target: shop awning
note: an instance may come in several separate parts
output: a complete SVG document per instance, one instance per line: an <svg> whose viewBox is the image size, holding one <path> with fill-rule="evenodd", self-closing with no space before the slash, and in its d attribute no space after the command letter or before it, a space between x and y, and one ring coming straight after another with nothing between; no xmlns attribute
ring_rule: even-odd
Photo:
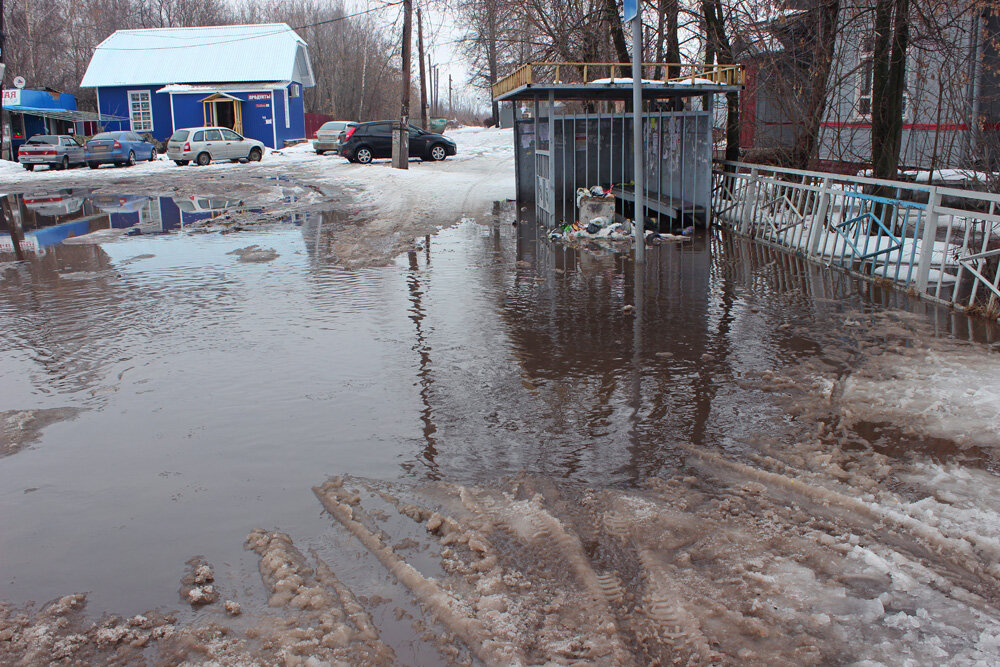
<svg viewBox="0 0 1000 667"><path fill-rule="evenodd" d="M4 105L3 111L18 114L29 115L73 122L108 122L127 121L127 117L104 114L99 115L93 112L24 106L20 105Z"/></svg>
<svg viewBox="0 0 1000 667"><path fill-rule="evenodd" d="M244 102L240 98L221 92L217 92L198 101L203 103L208 102L232 101L235 102Z"/></svg>

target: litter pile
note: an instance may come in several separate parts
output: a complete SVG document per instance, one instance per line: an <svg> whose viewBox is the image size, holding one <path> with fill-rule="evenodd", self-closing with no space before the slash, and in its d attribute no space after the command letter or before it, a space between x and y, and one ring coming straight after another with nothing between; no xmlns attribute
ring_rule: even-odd
<svg viewBox="0 0 1000 667"><path fill-rule="evenodd" d="M577 239L594 240L603 240L615 242L627 242L631 240L633 234L631 221L627 220L621 223L616 223L611 219L599 217L591 219L586 225L578 221L571 224L566 224L552 232L549 237L553 240L569 241Z"/></svg>
<svg viewBox="0 0 1000 667"><path fill-rule="evenodd" d="M631 242L634 236L633 222L630 220L616 221L615 208L615 198L612 187L605 188L596 185L589 188L578 188L576 195L576 206L579 213L579 219L572 223L567 223L553 230L549 236L550 240L571 243L575 241L605 242L612 244L622 244ZM693 229L686 229L682 235L662 234L652 231L646 232L644 241L648 244L655 244L667 241L681 241L688 240Z"/></svg>

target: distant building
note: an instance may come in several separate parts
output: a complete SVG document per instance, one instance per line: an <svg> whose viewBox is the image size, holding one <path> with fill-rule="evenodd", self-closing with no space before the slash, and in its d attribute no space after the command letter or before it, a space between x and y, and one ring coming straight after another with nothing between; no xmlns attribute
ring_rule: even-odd
<svg viewBox="0 0 1000 667"><path fill-rule="evenodd" d="M107 130L130 130L164 140L176 129L204 125L224 126L276 148L306 138L302 89L315 85L306 44L287 24L275 24L127 30L118 30L98 45L80 86L96 89L99 114L121 116L129 120L104 124Z"/></svg>
<svg viewBox="0 0 1000 667"><path fill-rule="evenodd" d="M1000 143L997 130L1000 125L1000 59L997 52L1000 20L973 4L944 7L936 18L941 27L930 29L915 17L911 19L900 162L900 168L995 167L1000 158ZM743 45L742 61L747 71L746 89L741 96L741 147L749 158L776 158L782 149L791 149L800 124L805 86L813 74L802 67L814 41L809 20L819 0L787 0L775 18L761 22L758 37ZM840 7L838 34L828 88L829 92L819 135L817 168L851 173L871 166L872 55L874 37L873 14L870 4L845 0Z"/></svg>

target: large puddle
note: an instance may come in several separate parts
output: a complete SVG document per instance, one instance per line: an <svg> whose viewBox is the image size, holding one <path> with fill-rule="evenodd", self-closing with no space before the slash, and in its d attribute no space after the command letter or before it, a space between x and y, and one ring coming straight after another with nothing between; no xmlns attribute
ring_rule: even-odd
<svg viewBox="0 0 1000 667"><path fill-rule="evenodd" d="M470 221L427 238L389 267L344 270L332 249L354 241L349 217L339 213L309 213L230 234L198 225L241 204L192 198L73 197L58 200L35 202L26 262L0 253L0 417L25 426L0 433L10 444L0 459L0 599L17 604L88 591L90 612L137 613L156 606L176 607L186 560L198 555L215 564L221 584L251 599L262 596L256 555L243 549L246 536L257 527L287 532L303 552L311 545L360 593L385 596L386 580L317 501L312 488L339 474L400 485L447 484L482 487L520 476L606 491L643 489L651 479L699 475L691 451L721 454L735 465L751 464L776 443L792 445L808 428L826 429L826 414L809 415L809 377L840 377L873 341L906 349L897 328L917 320L923 335L986 349L998 332L983 324L726 236L701 233L688 243L653 247L642 271L621 255L553 246L499 205L492 220ZM991 448L915 436L902 425L860 415L842 448L873 450L898 461L918 455L930 465L968 465L989 475L998 465ZM98 244L65 240L108 228L126 233Z"/></svg>

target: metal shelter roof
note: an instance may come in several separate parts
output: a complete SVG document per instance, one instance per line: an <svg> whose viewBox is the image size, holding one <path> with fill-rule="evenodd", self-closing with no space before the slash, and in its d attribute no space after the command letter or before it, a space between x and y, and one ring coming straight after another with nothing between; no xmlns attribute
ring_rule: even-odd
<svg viewBox="0 0 1000 667"><path fill-rule="evenodd" d="M552 95L556 100L630 100L632 96L632 78L618 75L632 69L629 63L567 62L529 62L519 67L492 85L493 101L525 100ZM740 91L745 81L745 75L742 65L717 63L643 63L642 95L644 99L660 99L689 97L706 94ZM648 73L656 73L653 79L644 78Z"/></svg>
<svg viewBox="0 0 1000 667"><path fill-rule="evenodd" d="M546 99L551 91L555 100L631 101L632 97L632 83L600 84L562 83L525 84L495 98L496 101L511 101L539 99ZM709 84L675 84L669 85L645 83L642 88L643 99L662 99L699 96L706 94L724 93L741 90L741 86Z"/></svg>
<svg viewBox="0 0 1000 667"><path fill-rule="evenodd" d="M315 85L306 43L285 23L268 24L125 30L118 30L98 45L81 83L82 87L248 82L267 81L297 81L308 87Z"/></svg>
<svg viewBox="0 0 1000 667"><path fill-rule="evenodd" d="M101 122L127 121L127 117L104 114L99 115L95 113L82 111L13 105L4 105L2 110L12 113L30 115L74 122L85 122L90 121Z"/></svg>

